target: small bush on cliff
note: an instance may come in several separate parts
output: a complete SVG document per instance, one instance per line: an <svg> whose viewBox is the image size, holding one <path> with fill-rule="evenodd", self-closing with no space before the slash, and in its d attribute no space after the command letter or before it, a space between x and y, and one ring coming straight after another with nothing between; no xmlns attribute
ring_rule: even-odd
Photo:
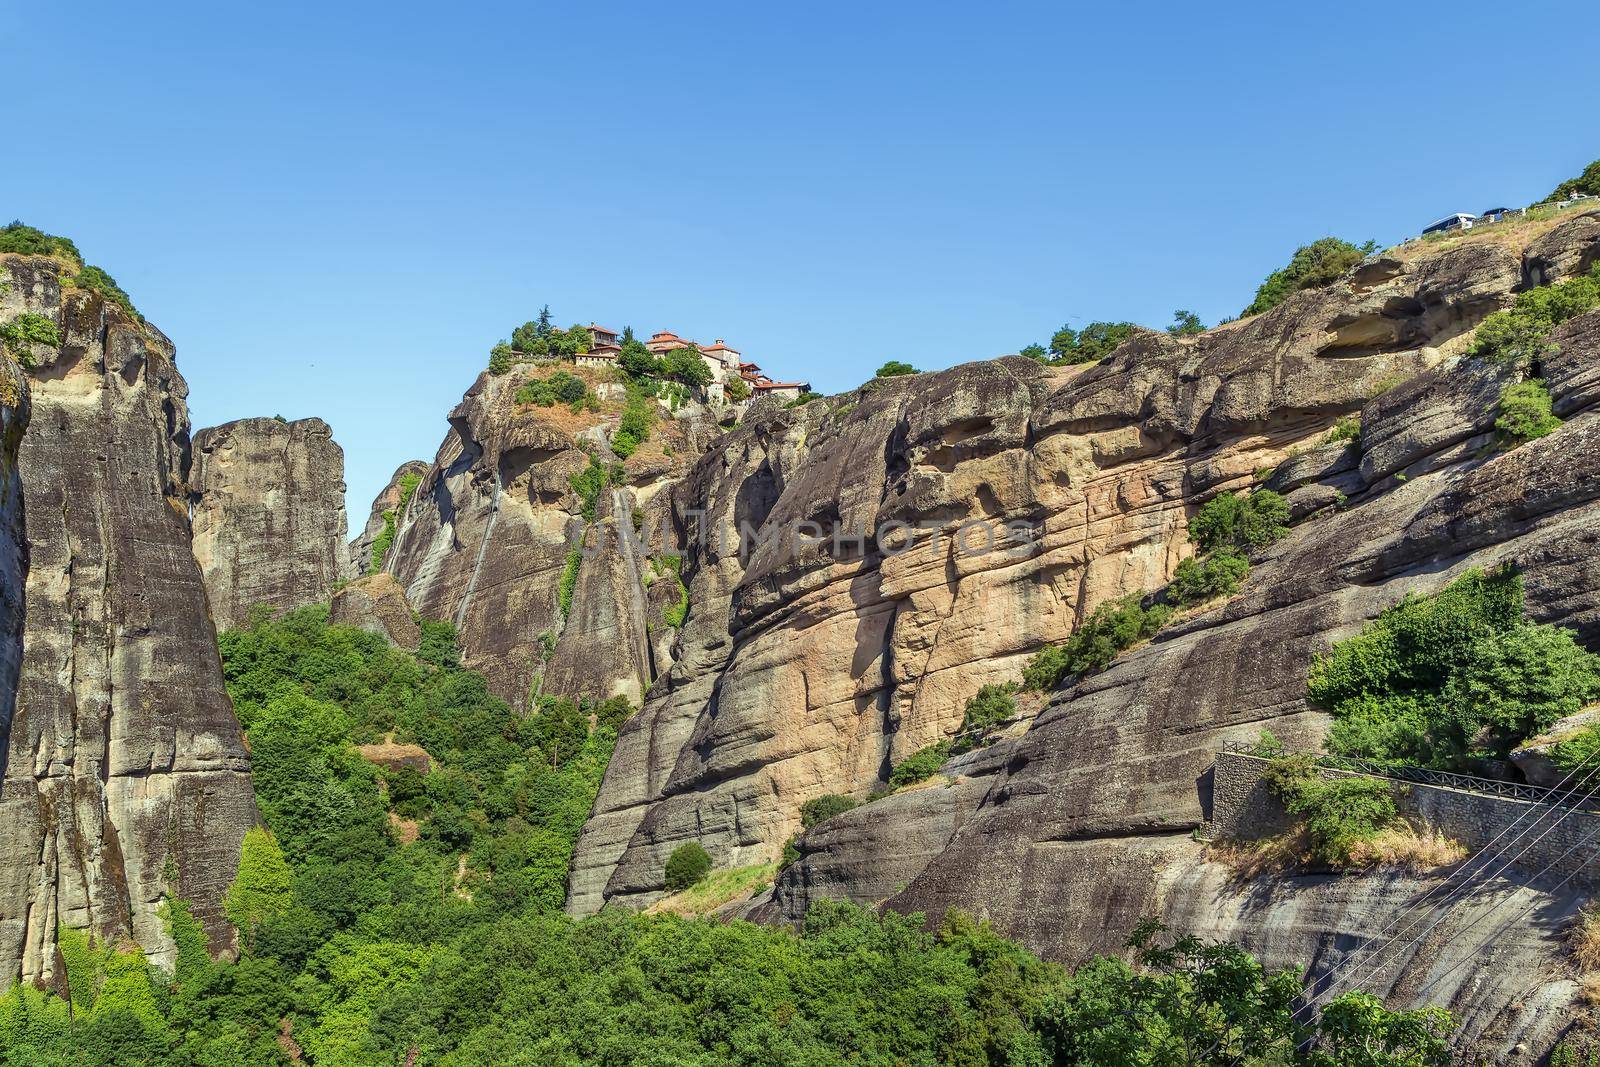
<svg viewBox="0 0 1600 1067"><path fill-rule="evenodd" d="M952 743L948 740L941 740L920 749L894 767L888 783L891 790L924 781L937 773L952 753Z"/></svg>
<svg viewBox="0 0 1600 1067"><path fill-rule="evenodd" d="M32 349L34 345L41 344L53 348L59 347L61 343L60 332L53 320L35 313L25 312L0 327L0 342L15 361L24 368L33 368L37 363Z"/></svg>
<svg viewBox="0 0 1600 1067"><path fill-rule="evenodd" d="M677 847L670 855L665 868L665 884L668 891L677 892L690 888L704 879L711 869L711 857L698 842L689 842Z"/></svg>
<svg viewBox="0 0 1600 1067"><path fill-rule="evenodd" d="M1214 552L1228 547L1244 551L1264 547L1287 534L1288 504L1281 495L1271 490L1259 489L1243 497L1228 490L1220 493L1205 504L1190 521L1188 529L1191 540L1204 552Z"/></svg>
<svg viewBox="0 0 1600 1067"><path fill-rule="evenodd" d="M815 825L857 807L857 802L851 797L838 794L827 794L804 802L800 810L802 830L807 830Z"/></svg>
<svg viewBox="0 0 1600 1067"><path fill-rule="evenodd" d="M1359 414L1342 416L1336 420L1335 424L1326 437L1324 443L1343 443L1358 444L1361 436L1361 420Z"/></svg>
<svg viewBox="0 0 1600 1067"><path fill-rule="evenodd" d="M1307 698L1335 716L1327 747L1335 753L1443 767L1469 766L1482 757L1502 758L1517 744L1600 697L1600 658L1576 644L1570 631L1522 620L1522 580L1512 570L1469 571L1434 596L1408 595L1312 664Z"/></svg>
<svg viewBox="0 0 1600 1067"><path fill-rule="evenodd" d="M1249 571L1249 563L1241 554L1229 548L1223 548L1205 556L1182 560L1176 569L1168 591L1173 602L1181 606L1199 604L1215 598L1234 595Z"/></svg>
<svg viewBox="0 0 1600 1067"><path fill-rule="evenodd" d="M1023 686L1029 690L1044 691L1054 688L1070 677L1102 669L1120 652L1155 634L1171 616L1171 608L1159 604L1144 609L1139 593L1101 605L1065 643L1047 648L1030 658L1023 671Z"/></svg>
<svg viewBox="0 0 1600 1067"><path fill-rule="evenodd" d="M1304 827L1314 860L1339 868L1354 864L1361 846L1372 841L1398 818L1392 785L1383 779L1355 776L1321 777L1308 757L1289 756L1271 764L1262 779Z"/></svg>
<svg viewBox="0 0 1600 1067"><path fill-rule="evenodd" d="M1326 237L1299 248L1285 267L1273 272L1259 287L1255 299L1241 314L1248 316L1262 313L1275 307L1297 290L1325 287L1336 281L1369 254L1376 250L1375 242L1369 241L1360 246L1332 237Z"/></svg>
<svg viewBox="0 0 1600 1067"><path fill-rule="evenodd" d="M596 405L597 401L582 379L564 370L558 370L547 378L530 380L519 388L514 399L517 404L529 404L541 407L551 407L558 403L566 404L577 410Z"/></svg>
<svg viewBox="0 0 1600 1067"><path fill-rule="evenodd" d="M1472 354L1481 358L1535 368L1549 353L1549 336L1556 327L1569 320L1600 306L1600 261L1585 275L1569 279L1555 285L1539 287L1520 293L1511 308L1489 315L1478 328Z"/></svg>
<svg viewBox="0 0 1600 1067"><path fill-rule="evenodd" d="M1203 333L1206 328L1198 315L1189 310L1179 309L1174 312L1173 323L1166 329L1169 334L1175 336L1191 336Z"/></svg>
<svg viewBox="0 0 1600 1067"><path fill-rule="evenodd" d="M955 754L965 753L988 743L993 728L1016 717L1018 712L1015 694L1019 687L1015 684L989 684L982 687L965 705L963 719L959 732L952 745L951 752Z"/></svg>
<svg viewBox="0 0 1600 1067"><path fill-rule="evenodd" d="M1533 379L1508 386L1502 392L1499 404L1499 415L1494 425L1507 445L1516 445L1548 435L1561 426L1561 420L1553 414L1551 397L1542 379Z"/></svg>
<svg viewBox="0 0 1600 1067"><path fill-rule="evenodd" d="M915 367L903 361L891 360L881 366L877 371L875 376L879 378L914 375L919 373Z"/></svg>

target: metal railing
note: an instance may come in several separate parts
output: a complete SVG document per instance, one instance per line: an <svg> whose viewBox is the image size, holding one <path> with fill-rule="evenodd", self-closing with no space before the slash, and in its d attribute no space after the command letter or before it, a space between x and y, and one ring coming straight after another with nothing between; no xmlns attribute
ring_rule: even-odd
<svg viewBox="0 0 1600 1067"><path fill-rule="evenodd" d="M1600 813L1600 799L1585 800L1581 797L1573 797L1577 790L1559 791L1531 784L1510 782L1395 763L1315 753L1292 753L1285 751L1283 756L1296 755L1308 756L1318 767L1448 788L1485 795L1562 806L1593 813ZM1275 758L1259 755L1255 744L1238 741L1223 742L1222 751L1264 759Z"/></svg>

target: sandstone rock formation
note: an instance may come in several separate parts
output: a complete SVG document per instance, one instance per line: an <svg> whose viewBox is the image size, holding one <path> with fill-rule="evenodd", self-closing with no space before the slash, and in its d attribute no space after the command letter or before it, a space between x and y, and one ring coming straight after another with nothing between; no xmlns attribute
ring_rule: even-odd
<svg viewBox="0 0 1600 1067"><path fill-rule="evenodd" d="M194 436L194 469L191 490L194 554L199 562L217 629L233 629L247 623L252 609L262 606L279 611L328 600L336 583L349 575L344 496L344 455L324 420L311 418L288 423L272 418L250 418L200 430Z"/></svg>
<svg viewBox="0 0 1600 1067"><path fill-rule="evenodd" d="M648 555L666 550L654 532L665 501L661 491L679 477L714 432L703 425L663 419L647 444L633 454L589 506L572 481L594 465L610 472L618 466L606 443L617 416L516 403L517 390L538 369L525 364L503 376L482 375L450 415L451 429L399 522L385 568L398 578L421 618L453 622L460 634L464 665L485 674L493 691L516 707L526 707L535 693L601 699L621 695L638 704L655 675L643 582ZM563 607L563 579L572 584Z"/></svg>
<svg viewBox="0 0 1600 1067"><path fill-rule="evenodd" d="M1142 333L1101 365L1055 372L1017 358L872 385L852 395L753 418L717 445L672 492L692 601L671 673L625 730L574 860L568 909L587 914L607 901L643 905L660 896L665 859L678 844L697 839L723 868L772 859L797 826L800 803L824 793L868 794L900 759L955 729L965 701L985 682L1014 680L1029 653L1067 635L1099 602L1161 586L1187 553L1186 518L1213 493L1265 479L1303 501L1295 534L1258 561L1243 596L1181 623L1054 700L1023 736L950 766L956 783L878 800L812 831L759 915L794 918L819 893L937 914L952 905L977 911L1039 950L1064 959L1117 947L1141 914L1165 914L1181 928L1241 937L1274 965L1338 959L1406 890L1389 878L1236 887L1188 835L1203 823L1205 771L1219 743L1270 728L1288 742L1315 740L1324 720L1303 703L1309 658L1411 589L1436 590L1469 565L1521 563L1534 617L1575 626L1592 645L1599 641L1600 414L1580 405L1595 358L1586 320L1567 325L1564 362L1544 368L1571 421L1552 437L1503 454L1493 451L1494 404L1515 371L1462 362L1472 328L1526 282L1522 257L1497 243L1466 244L1433 255L1426 249L1372 258L1330 289L1298 293L1272 312L1189 340ZM1451 982L1441 996L1468 1008L1472 1033L1533 1028L1535 1009L1572 992L1535 972L1553 953L1548 930L1523 926L1504 943L1511 970L1489 982ZM810 522L823 545L776 537L747 548L692 531L700 518L714 535L749 524L767 533ZM1014 531L989 552L964 551L952 533L973 519ZM1337 416L1363 413L1361 446L1321 445ZM893 519L925 531L898 555L870 535ZM1414 991L1430 958L1387 980ZM1542 240L1552 248L1572 243L1560 226ZM1519 980L1539 994L1513 998Z"/></svg>
<svg viewBox="0 0 1600 1067"><path fill-rule="evenodd" d="M367 522L361 534L349 543L350 575L363 575L373 571L372 558L373 546L388 529L396 527L400 520L400 513L410 498L409 485L412 493L429 468L429 463L419 460L410 460L398 467L384 488L373 501Z"/></svg>
<svg viewBox="0 0 1600 1067"><path fill-rule="evenodd" d="M191 551L185 492L191 463L186 391L167 338L93 292L64 286L59 262L45 257L2 256L5 317L26 309L60 324L60 349L38 352L29 376L34 412L18 458L30 561L25 588L26 632L15 711L0 739L0 980L59 977L54 944L57 926L84 928L107 941L131 937L158 963L171 964L173 949L157 911L168 892L190 901L218 950L230 946L233 932L221 913L221 896L235 874L243 833L257 818L243 738L224 689L216 640L197 563Z"/></svg>
<svg viewBox="0 0 1600 1067"><path fill-rule="evenodd" d="M415 652L421 643L421 630L402 588L392 575L380 572L351 581L333 593L329 619L333 624L354 626L381 634L394 646Z"/></svg>

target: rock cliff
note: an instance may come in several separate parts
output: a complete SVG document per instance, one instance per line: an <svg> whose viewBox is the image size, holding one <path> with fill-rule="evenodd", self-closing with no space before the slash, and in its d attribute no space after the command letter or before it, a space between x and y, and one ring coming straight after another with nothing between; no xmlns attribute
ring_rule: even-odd
<svg viewBox="0 0 1600 1067"><path fill-rule="evenodd" d="M546 409L517 401L515 394L536 368L524 364L503 376L483 374L449 416L451 429L401 517L383 568L397 577L421 617L454 622L460 633L464 664L485 674L494 693L521 708L537 693L603 699L620 694L637 704L657 673L645 579L661 546L649 540L666 497L661 496L703 449L713 431L698 424L663 419L647 443L620 465L606 444L618 418L611 404L598 411L573 412L564 404ZM588 498L574 486L586 476L602 487Z"/></svg>
<svg viewBox="0 0 1600 1067"><path fill-rule="evenodd" d="M827 792L866 796L898 760L955 729L964 703L983 683L1014 680L1026 655L1067 635L1099 602L1162 585L1188 553L1186 519L1215 492L1267 481L1291 500L1295 532L1258 561L1241 596L1172 626L1101 673L1054 697L1024 734L945 768L953 783L871 802L803 837L802 852L756 915L793 918L819 893L937 914L952 905L977 911L1034 947L1062 959L1119 946L1137 917L1163 913L1180 928L1242 939L1276 964L1337 959L1409 891L1392 876L1238 886L1189 836L1204 820L1206 770L1219 744L1270 728L1286 741L1314 741L1324 723L1303 701L1310 658L1410 590L1434 591L1466 567L1512 561L1524 567L1530 612L1600 643L1600 413L1594 411L1595 315L1568 324L1544 372L1567 423L1552 437L1503 453L1492 448L1495 402L1514 372L1462 360L1473 327L1520 289L1594 259L1594 215L1563 221L1526 251L1490 241L1408 248L1370 259L1329 289L1297 293L1272 312L1189 339L1142 333L1098 366L1056 371L1016 358L873 385L846 396L752 418L716 446L672 491L692 604L672 670L624 732L574 861L568 908L581 915L609 901L644 905L661 893L664 862L674 846L697 839L723 867L771 860L798 825L800 803ZM1506 973L1452 982L1433 993L1467 1011L1471 1032L1530 1033L1571 988L1538 971L1552 956L1550 922L1572 908L1565 898L1502 942ZM1360 446L1324 443L1335 418L1362 413ZM1414 992L1439 957L1420 957L1391 982ZM770 536L742 548L726 535L743 524ZM823 543L776 535L804 523ZM983 531L1004 530L990 552Z"/></svg>
<svg viewBox="0 0 1600 1067"><path fill-rule="evenodd" d="M428 471L429 463L419 460L410 460L398 467L384 488L373 501L366 524L361 533L349 545L351 575L364 575L374 571L372 560L373 545L383 539L386 530L393 530L400 520L400 514L411 497L405 488L409 485L414 493L415 486ZM392 543L393 532L387 536Z"/></svg>
<svg viewBox="0 0 1600 1067"><path fill-rule="evenodd" d="M346 538L344 455L326 423L314 417L289 423L272 418L249 418L195 432L191 493L194 554L200 565L216 626L220 631L245 625L253 608L261 605L276 611L327 601L337 583L351 575Z"/></svg>
<svg viewBox="0 0 1600 1067"><path fill-rule="evenodd" d="M173 949L157 910L167 892L189 900L219 950L231 945L232 932L221 912L221 895L234 876L244 831L257 819L243 737L225 692L200 570L191 551L186 502L191 459L185 385L167 338L96 293L64 284L61 263L46 257L0 256L7 288L0 301L5 317L27 310L59 326L60 347L35 346L28 375L34 412L18 456L29 564L24 591L26 627L15 713L0 740L0 978L52 979L61 973L53 942L58 925L85 928L102 940L134 939L156 961L170 964Z"/></svg>

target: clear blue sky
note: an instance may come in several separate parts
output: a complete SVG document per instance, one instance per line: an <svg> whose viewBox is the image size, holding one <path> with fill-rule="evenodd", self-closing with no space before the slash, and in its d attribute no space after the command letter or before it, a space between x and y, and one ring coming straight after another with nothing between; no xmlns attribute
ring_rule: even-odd
<svg viewBox="0 0 1600 1067"><path fill-rule="evenodd" d="M824 393L855 386L891 357L931 369L1015 350L1066 322L1124 318L1162 327L1180 305L1211 321L1236 313L1296 245L1325 234L1393 241L1447 212L1529 202L1600 154L1600 82L1593 77L1600 11L1594 4L1347 3L1325 5L814 3L809 4L259 3L0 2L8 118L0 213L73 237L176 342L197 427L247 415L323 416L346 449L353 523L401 460L434 456L449 410L486 362L488 347L547 302L560 321L726 339L777 376L806 376Z"/></svg>

